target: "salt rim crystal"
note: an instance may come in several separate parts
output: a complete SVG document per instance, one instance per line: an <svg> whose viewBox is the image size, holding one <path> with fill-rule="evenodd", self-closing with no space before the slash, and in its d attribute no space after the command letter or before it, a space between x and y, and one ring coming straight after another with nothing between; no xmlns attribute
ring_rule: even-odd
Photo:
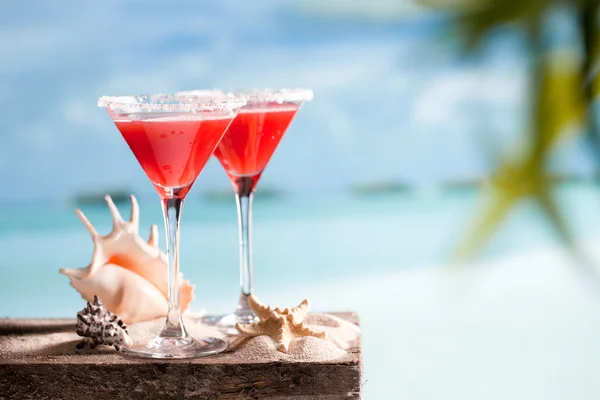
<svg viewBox="0 0 600 400"><path fill-rule="evenodd" d="M275 102L280 104L287 102L304 102L311 101L314 95L313 91L309 89L295 88L267 89L234 90L227 92L216 90L194 90L181 92L177 92L176 95L191 98L196 98L204 96L220 95L226 98L231 97L241 99L247 102Z"/></svg>
<svg viewBox="0 0 600 400"><path fill-rule="evenodd" d="M203 91L202 99L191 97L184 97L171 94L136 95L130 96L103 96L98 99L98 106L115 111L124 112L151 112L155 111L172 112L190 112L211 111L220 110L232 112L240 108L246 104L247 101L238 96L229 96L225 97L220 95L215 91Z"/></svg>

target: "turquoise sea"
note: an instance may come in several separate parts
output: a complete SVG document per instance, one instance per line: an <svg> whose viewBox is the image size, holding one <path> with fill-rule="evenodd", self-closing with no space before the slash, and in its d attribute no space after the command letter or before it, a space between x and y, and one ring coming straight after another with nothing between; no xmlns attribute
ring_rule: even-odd
<svg viewBox="0 0 600 400"><path fill-rule="evenodd" d="M335 282L352 277L373 275L410 268L443 264L471 221L481 196L475 190L441 194L387 194L364 196L311 193L270 198L257 198L254 203L254 271L256 292L275 286L280 288L290 284L305 284L308 292L312 283ZM90 262L93 247L89 236L69 204L26 204L4 205L0 218L0 275L0 315L11 317L62 317L72 315L82 306L78 296L68 285L67 279L58 273L58 269L84 267ZM230 201L211 201L191 197L185 205L182 219L181 268L185 277L197 285L195 308L206 308L212 311L227 311L238 296L238 278L237 216L233 194ZM524 203L512 216L483 253L487 258L555 243L555 238L533 204ZM600 214L600 190L591 184L559 188L557 194L566 207L573 230L580 236L596 233ZM148 235L151 224L158 224L161 244L164 250L164 228L158 199L152 196L139 199L141 211L140 233ZM107 206L96 204L80 207L100 232L106 234L111 230L111 219ZM124 217L130 213L129 203L118 205ZM328 310L328 304L314 304L317 309Z"/></svg>

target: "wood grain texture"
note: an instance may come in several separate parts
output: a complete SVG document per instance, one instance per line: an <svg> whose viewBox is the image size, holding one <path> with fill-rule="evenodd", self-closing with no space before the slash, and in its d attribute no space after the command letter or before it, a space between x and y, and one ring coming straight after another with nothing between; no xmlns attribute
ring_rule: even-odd
<svg viewBox="0 0 600 400"><path fill-rule="evenodd" d="M75 351L75 346L79 341L75 336L75 320L19 319L0 319L0 399L132 399L271 399L275 400L308 399L336 400L341 399L360 399L362 360L360 338L353 343L347 355L331 362L250 362L237 358L235 352L225 352L214 356L190 360L149 360L126 357L111 349ZM338 313L334 315L358 324L358 317L352 313ZM62 341L52 340L59 337Z"/></svg>

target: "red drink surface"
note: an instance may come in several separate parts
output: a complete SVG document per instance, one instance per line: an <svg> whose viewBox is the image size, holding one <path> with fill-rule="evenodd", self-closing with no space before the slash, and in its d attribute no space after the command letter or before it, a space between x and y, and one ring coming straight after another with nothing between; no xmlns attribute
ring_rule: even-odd
<svg viewBox="0 0 600 400"><path fill-rule="evenodd" d="M267 104L250 108L242 108L229 127L214 153L221 163L232 181L239 177L258 177L254 180L255 184L271 157L292 120L299 108L298 104L292 103L288 104Z"/></svg>
<svg viewBox="0 0 600 400"><path fill-rule="evenodd" d="M181 195L185 195L200 173L213 153L223 134L231 120L231 117L222 115L213 117L199 116L192 114L182 114L174 116L153 115L149 113L140 118L138 113L134 119L126 115L114 121L132 151L145 172L160 194L164 194L163 188L189 188Z"/></svg>

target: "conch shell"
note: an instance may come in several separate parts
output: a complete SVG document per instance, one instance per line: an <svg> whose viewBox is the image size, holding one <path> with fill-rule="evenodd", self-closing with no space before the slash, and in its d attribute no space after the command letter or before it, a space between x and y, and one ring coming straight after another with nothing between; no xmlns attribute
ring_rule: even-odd
<svg viewBox="0 0 600 400"><path fill-rule="evenodd" d="M168 268L167 255L158 249L158 230L156 225L152 225L150 237L147 242L139 236L139 206L135 197L131 195L132 210L130 220L124 221L111 198L108 194L105 198L113 218L113 230L106 236L99 235L94 227L80 209L75 212L93 239L94 249L91 263L87 267L78 269L60 269L60 273L65 275L71 280L70 284L89 302L94 302L94 296L100 297L107 309L128 324L166 316L168 308ZM182 313L186 310L193 298L194 286L180 277L180 303Z"/></svg>

